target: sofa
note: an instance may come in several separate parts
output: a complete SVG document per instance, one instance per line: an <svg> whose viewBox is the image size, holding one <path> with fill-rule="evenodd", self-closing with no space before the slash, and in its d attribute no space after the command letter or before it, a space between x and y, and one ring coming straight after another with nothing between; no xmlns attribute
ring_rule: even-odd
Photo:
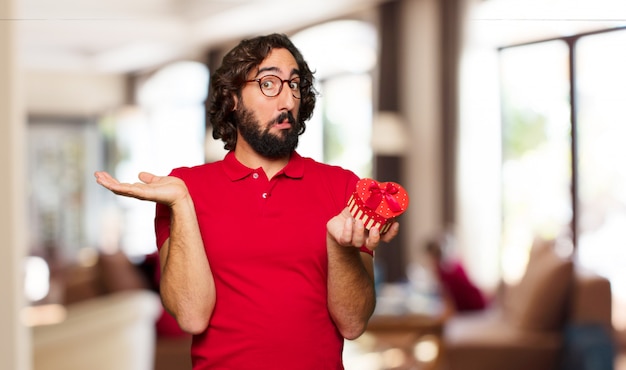
<svg viewBox="0 0 626 370"><path fill-rule="evenodd" d="M562 255L553 241L536 240L531 249L526 271L519 283L511 286L503 286L497 298L488 309L478 312L455 314L446 321L442 335L443 370L609 370L613 369L614 351L613 327L611 322L612 304L610 283L606 278L582 268L571 255Z"/></svg>
<svg viewBox="0 0 626 370"><path fill-rule="evenodd" d="M158 257L156 253L134 263L120 250L111 253L99 252L90 263L68 263L54 269L52 276L61 293L54 299L66 309L67 317L63 322L50 326L35 327L33 331L35 370L82 370L86 369L147 370L191 370L190 348L192 336L181 331L171 316L165 312L158 295ZM88 357L97 362L86 366Z"/></svg>

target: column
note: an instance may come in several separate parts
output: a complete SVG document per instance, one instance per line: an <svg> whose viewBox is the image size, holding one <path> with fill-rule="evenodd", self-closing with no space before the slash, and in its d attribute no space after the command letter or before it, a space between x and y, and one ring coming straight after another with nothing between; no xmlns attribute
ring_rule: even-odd
<svg viewBox="0 0 626 370"><path fill-rule="evenodd" d="M32 368L31 354L30 331L21 325L19 314L24 304L22 262L26 252L25 217L25 182L23 176L25 164L24 123L19 87L19 74L16 52L16 27L18 20L14 17L15 0L0 1L0 171L2 178L0 182L0 203L2 207L0 214L0 233L3 243L0 247L0 291L2 295L0 302L0 369L27 370Z"/></svg>

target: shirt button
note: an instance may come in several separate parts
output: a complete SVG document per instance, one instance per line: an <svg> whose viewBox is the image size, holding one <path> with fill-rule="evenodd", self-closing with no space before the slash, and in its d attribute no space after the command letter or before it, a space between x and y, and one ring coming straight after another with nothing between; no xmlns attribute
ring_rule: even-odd
<svg viewBox="0 0 626 370"><path fill-rule="evenodd" d="M258 179L259 178L259 174L257 173L253 173L252 177L254 178L252 179Z"/></svg>
<svg viewBox="0 0 626 370"><path fill-rule="evenodd" d="M262 196L264 199L268 198L268 193L263 193Z"/></svg>

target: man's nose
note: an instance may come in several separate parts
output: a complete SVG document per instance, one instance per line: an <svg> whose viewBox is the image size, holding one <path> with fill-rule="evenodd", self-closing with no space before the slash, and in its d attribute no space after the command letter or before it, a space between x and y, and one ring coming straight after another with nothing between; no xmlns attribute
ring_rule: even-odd
<svg viewBox="0 0 626 370"><path fill-rule="evenodd" d="M290 110L294 108L299 100L294 97L291 89L289 86L289 81L282 81L283 84L287 83L287 86L283 86L282 90L279 95L279 100L281 105L281 109L286 108L284 109Z"/></svg>

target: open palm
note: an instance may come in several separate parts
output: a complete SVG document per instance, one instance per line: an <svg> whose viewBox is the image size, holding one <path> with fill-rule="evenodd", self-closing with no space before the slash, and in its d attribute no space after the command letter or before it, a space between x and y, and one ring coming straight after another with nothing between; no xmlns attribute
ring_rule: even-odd
<svg viewBox="0 0 626 370"><path fill-rule="evenodd" d="M139 173L138 177L141 182L133 183L122 183L112 177L109 173L102 171L96 171L95 175L97 183L108 189L114 193L119 195L133 198L161 203L171 206L188 195L188 191L185 184L181 179L170 176L157 176L150 173L144 172Z"/></svg>

